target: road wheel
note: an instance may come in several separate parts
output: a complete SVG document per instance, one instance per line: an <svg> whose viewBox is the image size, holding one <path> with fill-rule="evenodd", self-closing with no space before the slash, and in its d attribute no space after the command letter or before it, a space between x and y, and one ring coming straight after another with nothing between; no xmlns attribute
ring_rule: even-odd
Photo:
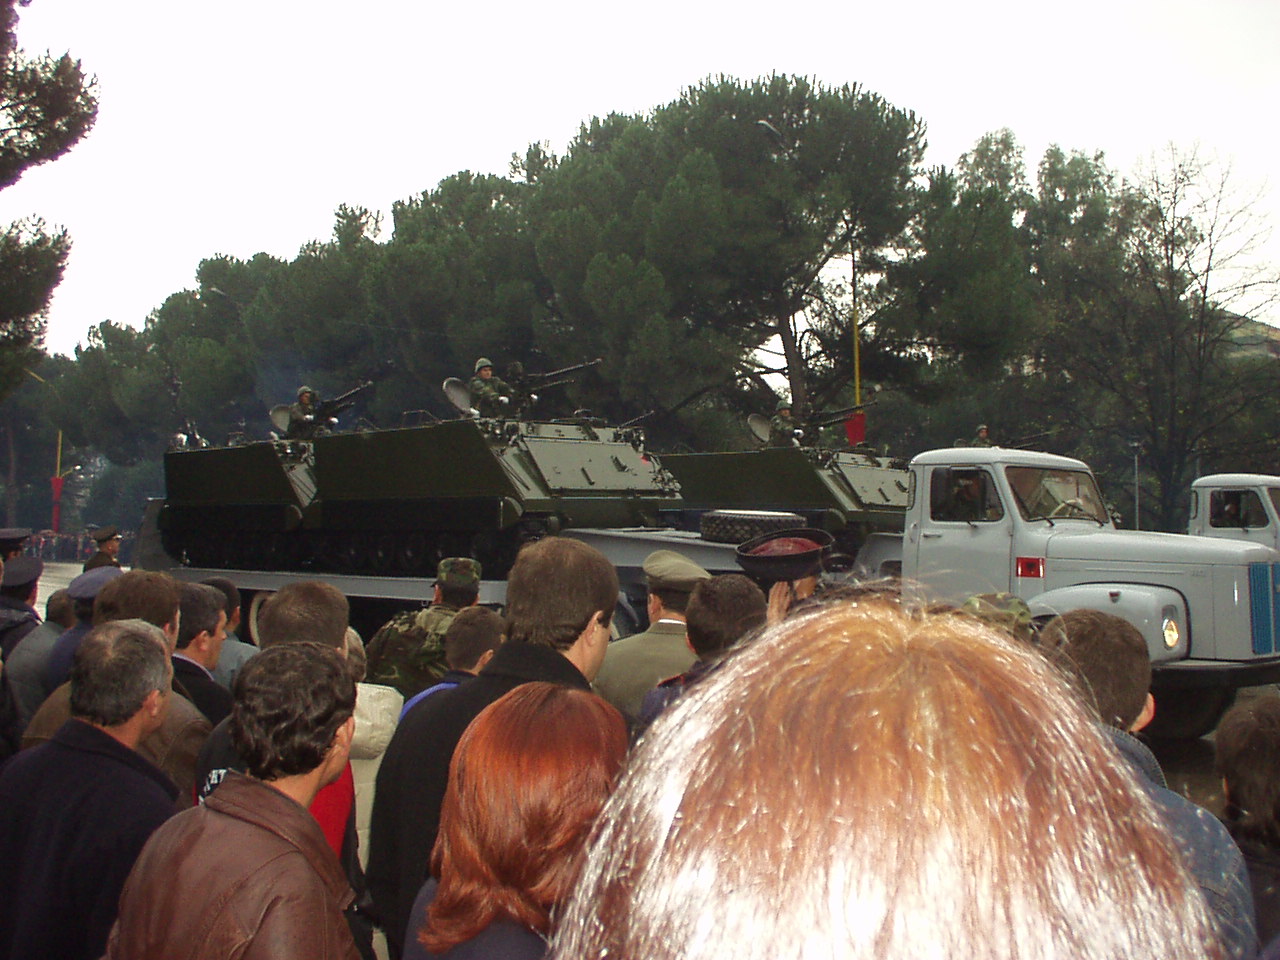
<svg viewBox="0 0 1280 960"><path fill-rule="evenodd" d="M1233 703L1236 697L1235 688L1197 688L1156 691L1156 714L1154 720L1143 732L1154 739L1175 740L1192 740L1206 735L1214 730L1222 716Z"/></svg>
<svg viewBox="0 0 1280 960"><path fill-rule="evenodd" d="M702 539L712 542L740 544L746 541L768 533L805 526L805 520L799 515L787 512L714 510L703 514L700 520L700 532Z"/></svg>

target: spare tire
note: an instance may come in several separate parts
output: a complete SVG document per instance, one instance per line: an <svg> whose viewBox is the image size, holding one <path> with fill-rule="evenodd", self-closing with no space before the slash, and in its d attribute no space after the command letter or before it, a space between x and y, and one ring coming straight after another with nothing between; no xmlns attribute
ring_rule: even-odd
<svg viewBox="0 0 1280 960"><path fill-rule="evenodd" d="M739 544L767 533L807 526L804 518L797 514L786 512L741 510L743 511L713 510L702 515L700 519L700 534L702 539L711 542Z"/></svg>

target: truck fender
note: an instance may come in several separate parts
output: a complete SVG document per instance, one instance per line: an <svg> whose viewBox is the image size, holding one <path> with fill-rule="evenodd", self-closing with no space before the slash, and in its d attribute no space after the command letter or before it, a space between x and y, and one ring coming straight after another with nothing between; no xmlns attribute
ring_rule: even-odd
<svg viewBox="0 0 1280 960"><path fill-rule="evenodd" d="M1094 610L1119 616L1136 626L1146 640L1153 663L1184 658L1189 655L1189 618L1185 599L1180 592L1167 587L1143 584L1107 583L1091 583L1049 590L1027 601L1034 618L1041 619L1080 609ZM1167 641L1174 638L1176 630L1176 641L1171 647Z"/></svg>
<svg viewBox="0 0 1280 960"><path fill-rule="evenodd" d="M853 567L856 576L862 579L900 576L903 557L903 535L899 533L876 532L869 535L859 549Z"/></svg>

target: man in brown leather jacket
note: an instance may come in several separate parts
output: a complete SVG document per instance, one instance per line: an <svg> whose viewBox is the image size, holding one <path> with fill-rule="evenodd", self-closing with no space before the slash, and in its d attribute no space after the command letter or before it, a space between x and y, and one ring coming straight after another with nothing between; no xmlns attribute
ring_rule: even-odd
<svg viewBox="0 0 1280 960"><path fill-rule="evenodd" d="M238 679L230 730L237 749L249 768L249 777L231 770L203 805L176 816L150 838L127 880L106 955L107 960L164 960L179 956L195 960L221 960L232 956L253 960L355 960L359 957L343 914L354 898L342 869L307 807L321 787L337 778L346 765L354 726L355 686L342 656L334 649L302 641L268 648L245 664Z"/></svg>

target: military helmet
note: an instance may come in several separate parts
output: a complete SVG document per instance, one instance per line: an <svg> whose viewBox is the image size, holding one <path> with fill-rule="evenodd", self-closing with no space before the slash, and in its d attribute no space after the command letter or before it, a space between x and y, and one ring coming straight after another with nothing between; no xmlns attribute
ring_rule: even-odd
<svg viewBox="0 0 1280 960"><path fill-rule="evenodd" d="M980 433L984 431L988 430L988 425L984 423L979 423L976 428L976 432Z"/></svg>
<svg viewBox="0 0 1280 960"><path fill-rule="evenodd" d="M785 399L780 399L775 406L775 413L785 409L792 409L792 401Z"/></svg>
<svg viewBox="0 0 1280 960"><path fill-rule="evenodd" d="M474 372L477 373L484 367L493 367L493 362L486 357L482 357L476 360L474 368Z"/></svg>
<svg viewBox="0 0 1280 960"><path fill-rule="evenodd" d="M305 394L314 394L314 392L310 386L305 385L298 387L297 397L300 401Z"/></svg>

